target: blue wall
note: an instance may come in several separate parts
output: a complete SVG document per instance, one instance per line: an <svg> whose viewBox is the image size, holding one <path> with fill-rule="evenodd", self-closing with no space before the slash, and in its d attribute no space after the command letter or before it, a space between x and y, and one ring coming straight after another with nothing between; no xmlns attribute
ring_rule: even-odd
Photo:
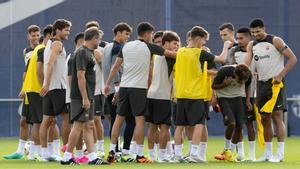
<svg viewBox="0 0 300 169"><path fill-rule="evenodd" d="M17 98L21 85L21 78L24 67L24 62L22 58L22 49L28 46L26 35L26 29L29 24L38 24L41 28L59 18L65 18L72 21L71 35L65 45L67 51L72 53L74 36L78 31L83 31L85 23L90 20L96 20L100 22L101 28L105 32L104 39L110 41L112 38L111 28L120 21L128 22L134 29L140 21L149 21L154 24L158 31L166 28L170 28L179 33L184 43L186 31L195 25L200 25L206 28L211 34L210 39L207 45L213 52L217 54L221 52L222 43L218 34L218 26L225 22L232 22L236 28L243 26L248 26L252 18L257 17L263 18L266 22L267 32L282 37L288 45L292 48L296 55L300 55L300 49L297 42L300 38L299 26L300 12L298 8L300 5L300 1L294 0L254 0L250 1L230 0L142 0L66 0L61 3L0 30L0 75L1 79L0 88L0 98ZM18 123L19 117L17 113L18 103L0 103L0 136L14 136L18 135ZM287 76L288 96L290 97L300 94L300 88L298 84L297 73L300 73L300 69L298 66ZM218 135L223 133L223 125L221 115L214 115L209 124L210 133L214 135ZM299 118L293 118L293 124L300 124ZM290 134L300 134L296 129ZM132 38L136 38L136 32L133 32ZM1 16L0 18L11 17L8 12L8 16ZM1 0L0 5L7 1ZM12 11L12 15L17 12L19 11ZM23 4L25 8L29 4ZM296 113L290 113L292 117ZM294 108L295 112L299 110Z"/></svg>

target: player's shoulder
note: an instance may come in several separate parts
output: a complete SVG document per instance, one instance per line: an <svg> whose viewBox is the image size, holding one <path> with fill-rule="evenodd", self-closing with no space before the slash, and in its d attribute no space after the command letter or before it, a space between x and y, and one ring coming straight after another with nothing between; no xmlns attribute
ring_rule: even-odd
<svg viewBox="0 0 300 169"><path fill-rule="evenodd" d="M34 50L29 46L23 49L23 53L26 54Z"/></svg>

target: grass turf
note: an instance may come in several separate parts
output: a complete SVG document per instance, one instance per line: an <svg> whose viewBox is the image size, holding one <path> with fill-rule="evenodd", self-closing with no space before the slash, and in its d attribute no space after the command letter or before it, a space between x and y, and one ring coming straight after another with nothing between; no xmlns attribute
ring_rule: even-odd
<svg viewBox="0 0 300 169"><path fill-rule="evenodd" d="M238 169L269 169L267 168L274 169L278 168L281 169L296 169L300 168L300 137L293 137L291 138L287 138L285 145L285 161L282 163L248 163L244 162L242 163L234 163L214 160L213 156L218 153L223 149L223 138L209 138L207 153L207 157L208 163L204 164L194 164L164 163L141 164L131 163L115 163L109 166L90 166L86 165L74 166L63 166L58 163L52 162L45 163L41 162L32 161L28 161L24 159L18 160L6 160L1 157L4 155L9 154L15 151L19 141L15 138L0 138L0 169L50 169L73 168L92 168L99 167L103 168L136 169L176 169L172 167L174 167L182 169L186 168L191 169L195 168L208 169L223 169L227 168ZM257 158L263 153L256 145L256 154ZM244 144L245 144L246 157L247 157L248 147L248 143L246 140ZM106 150L107 150L109 141L107 138L105 141ZM276 143L272 146L274 147L273 152L276 152ZM185 144L184 150L187 150L187 144Z"/></svg>

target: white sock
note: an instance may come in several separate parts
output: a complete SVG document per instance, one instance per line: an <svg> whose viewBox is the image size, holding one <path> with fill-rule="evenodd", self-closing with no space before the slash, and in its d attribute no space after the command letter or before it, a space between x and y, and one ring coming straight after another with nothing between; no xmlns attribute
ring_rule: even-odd
<svg viewBox="0 0 300 169"><path fill-rule="evenodd" d="M155 142L154 147L154 151L155 155L157 155L159 148L159 144L156 144Z"/></svg>
<svg viewBox="0 0 300 169"><path fill-rule="evenodd" d="M249 156L251 159L255 159L255 141L249 141Z"/></svg>
<svg viewBox="0 0 300 169"><path fill-rule="evenodd" d="M199 145L196 145L192 144L191 147L190 155L195 156L197 156L198 155L198 151Z"/></svg>
<svg viewBox="0 0 300 169"><path fill-rule="evenodd" d="M237 144L231 143L230 149L233 154L236 150Z"/></svg>
<svg viewBox="0 0 300 169"><path fill-rule="evenodd" d="M173 150L171 141L168 141L167 143L166 150L167 148L167 153L168 155L172 155L173 154Z"/></svg>
<svg viewBox="0 0 300 169"><path fill-rule="evenodd" d="M54 154L60 156L60 139L57 139L53 140L53 148Z"/></svg>
<svg viewBox="0 0 300 169"><path fill-rule="evenodd" d="M104 140L98 140L97 143L98 147L97 148L99 151L104 152Z"/></svg>
<svg viewBox="0 0 300 169"><path fill-rule="evenodd" d="M78 158L82 158L84 155L83 150L76 150L76 157Z"/></svg>
<svg viewBox="0 0 300 169"><path fill-rule="evenodd" d="M44 158L48 158L49 157L49 153L48 152L47 147L42 147L41 150L41 157Z"/></svg>
<svg viewBox="0 0 300 169"><path fill-rule="evenodd" d="M165 149L159 149L159 159L162 160L166 159L166 154L167 150Z"/></svg>
<svg viewBox="0 0 300 169"><path fill-rule="evenodd" d="M175 149L174 147L175 151L175 156L182 157L182 151L183 145L182 144L180 145L175 145Z"/></svg>
<svg viewBox="0 0 300 169"><path fill-rule="evenodd" d="M29 141L29 145L30 143L29 147L30 145L28 155L30 156L34 155L35 150L36 151L34 146L34 142L33 141Z"/></svg>
<svg viewBox="0 0 300 169"><path fill-rule="evenodd" d="M54 149L53 142L48 142L48 146L47 147L48 151L52 156L54 153Z"/></svg>
<svg viewBox="0 0 300 169"><path fill-rule="evenodd" d="M284 142L278 142L277 155L280 159L283 159L284 157Z"/></svg>
<svg viewBox="0 0 300 169"><path fill-rule="evenodd" d="M265 152L265 154L267 158L271 158L272 156L272 142L265 142L266 147Z"/></svg>
<svg viewBox="0 0 300 169"><path fill-rule="evenodd" d="M115 153L116 145L117 144L114 144L110 143L110 146L109 151L114 151Z"/></svg>
<svg viewBox="0 0 300 169"><path fill-rule="evenodd" d="M93 153L89 153L88 156L87 154L89 161L92 161L96 159L97 157L96 153L95 152L91 152Z"/></svg>
<svg viewBox="0 0 300 169"><path fill-rule="evenodd" d="M226 150L231 149L231 145L230 147L231 143L231 142L230 138L229 140L225 138L225 145L224 149Z"/></svg>
<svg viewBox="0 0 300 169"><path fill-rule="evenodd" d="M32 146L31 144L31 148L30 148L28 156L34 156L37 151L37 146L33 144Z"/></svg>
<svg viewBox="0 0 300 169"><path fill-rule="evenodd" d="M66 151L63 156L62 161L66 161L65 162L70 160L72 157L72 153Z"/></svg>
<svg viewBox="0 0 300 169"><path fill-rule="evenodd" d="M19 141L18 147L16 152L20 154L24 154L25 152L25 147L26 141L21 139Z"/></svg>
<svg viewBox="0 0 300 169"><path fill-rule="evenodd" d="M237 146L238 150L238 154L240 157L244 157L245 156L244 149L244 143L242 142L238 142Z"/></svg>
<svg viewBox="0 0 300 169"><path fill-rule="evenodd" d="M188 142L188 151L190 155L191 150L192 142L190 139Z"/></svg>
<svg viewBox="0 0 300 169"><path fill-rule="evenodd" d="M151 160L155 160L155 156L154 149L148 149L148 153L149 157Z"/></svg>
<svg viewBox="0 0 300 169"><path fill-rule="evenodd" d="M206 161L206 156L207 142L200 142L199 151L199 156L201 160Z"/></svg>
<svg viewBox="0 0 300 169"><path fill-rule="evenodd" d="M144 156L144 145L142 144L143 145L138 145L137 143L137 155L140 156Z"/></svg>
<svg viewBox="0 0 300 169"><path fill-rule="evenodd" d="M136 142L135 141L131 141L130 147L130 151L132 154L136 154Z"/></svg>
<svg viewBox="0 0 300 169"><path fill-rule="evenodd" d="M41 145L39 145L35 148L37 148L36 151L38 154L39 155L41 155Z"/></svg>

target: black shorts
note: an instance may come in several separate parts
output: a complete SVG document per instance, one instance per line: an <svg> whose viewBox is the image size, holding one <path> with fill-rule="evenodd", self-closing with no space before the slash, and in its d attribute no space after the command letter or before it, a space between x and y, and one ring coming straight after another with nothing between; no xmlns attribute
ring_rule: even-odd
<svg viewBox="0 0 300 169"><path fill-rule="evenodd" d="M103 114L106 115L111 115L111 114L115 115L116 113L117 106L116 106L112 104L112 100L114 96L114 92L113 94L111 94L104 98L104 102L103 107L104 105L104 110Z"/></svg>
<svg viewBox="0 0 300 169"><path fill-rule="evenodd" d="M171 105L172 114L171 117L172 125L174 125L175 127L176 123L176 119L177 107L177 103L173 101L172 100Z"/></svg>
<svg viewBox="0 0 300 169"><path fill-rule="evenodd" d="M209 113L209 101L204 101L204 105L205 115L206 120L210 120Z"/></svg>
<svg viewBox="0 0 300 169"><path fill-rule="evenodd" d="M32 124L32 122L30 122L29 108L29 104L25 104L25 98L23 102L22 105L23 103L22 107L22 111L21 116L26 118L26 123L28 124Z"/></svg>
<svg viewBox="0 0 300 169"><path fill-rule="evenodd" d="M73 121L70 120L71 118L71 102L67 102L69 103L66 103L66 109L69 117L69 124L73 124Z"/></svg>
<svg viewBox="0 0 300 169"><path fill-rule="evenodd" d="M72 122L76 121L77 122L87 122L91 120L94 120L94 100L90 100L90 109L86 110L83 109L82 104L82 99L71 99L71 110L70 121Z"/></svg>
<svg viewBox="0 0 300 169"><path fill-rule="evenodd" d="M117 114L121 116L126 116L130 115L131 112L133 116L144 116L146 111L147 95L146 89L134 88L125 88L121 87L119 91L119 99L117 109Z"/></svg>
<svg viewBox="0 0 300 169"><path fill-rule="evenodd" d="M148 109L148 110L145 116L146 122L148 122L159 125L162 124L171 125L171 101L169 100L150 99L148 99L148 100L148 105L147 103Z"/></svg>
<svg viewBox="0 0 300 169"><path fill-rule="evenodd" d="M232 123L233 123L237 124L235 125L241 127L245 122L245 108L242 99L242 97L236 97L232 98L218 98L218 102L220 106L220 109L223 115L224 123L224 125L228 125Z"/></svg>
<svg viewBox="0 0 300 169"><path fill-rule="evenodd" d="M71 111L70 102L69 102L67 103L66 104L66 113L69 113L69 115Z"/></svg>
<svg viewBox="0 0 300 169"><path fill-rule="evenodd" d="M42 122L43 116L43 100L39 93L32 92L28 92L27 95L29 103L29 113L30 119L28 120L32 123L36 123L40 124Z"/></svg>
<svg viewBox="0 0 300 169"><path fill-rule="evenodd" d="M205 111L204 100L202 99L177 99L177 106L176 121L176 125L179 126L193 126L197 124L201 124L205 125Z"/></svg>
<svg viewBox="0 0 300 169"><path fill-rule="evenodd" d="M95 98L95 110L94 108L95 112L95 116L102 116L103 114L103 104L104 96L102 95L97 95L93 98Z"/></svg>
<svg viewBox="0 0 300 169"><path fill-rule="evenodd" d="M57 89L49 91L43 99L43 109L44 115L51 116L56 116L62 113L67 113L66 100L66 90L64 89Z"/></svg>
<svg viewBox="0 0 300 169"><path fill-rule="evenodd" d="M253 105L254 107L254 98L250 98L250 103L251 101L252 107L253 107L251 111L248 111L247 109L246 98L244 97L241 99L243 100L243 104L245 109L245 118L244 118L247 122L251 122L256 120L256 116L255 113Z"/></svg>
<svg viewBox="0 0 300 169"><path fill-rule="evenodd" d="M269 80L265 82L263 81L258 81L257 90L257 103L259 110L263 107L266 102L272 98L272 79ZM280 91L274 108L273 111L280 110L286 111L287 101L287 99L285 87L283 87ZM283 82L285 85L284 81L283 79ZM266 113L270 113L272 112L268 112ZM265 112L260 112L263 113Z"/></svg>

